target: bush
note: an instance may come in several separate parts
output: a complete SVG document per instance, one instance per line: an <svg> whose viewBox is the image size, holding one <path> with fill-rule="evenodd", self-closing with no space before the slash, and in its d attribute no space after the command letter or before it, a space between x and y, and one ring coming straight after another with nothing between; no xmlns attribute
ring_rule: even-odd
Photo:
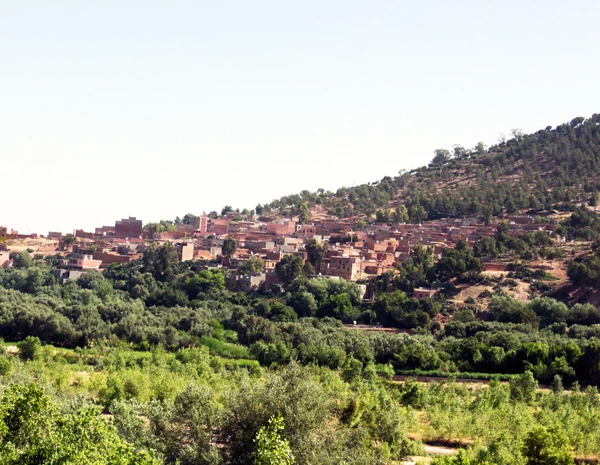
<svg viewBox="0 0 600 465"><path fill-rule="evenodd" d="M0 355L0 376L6 376L10 374L12 367L12 363L9 357L5 355Z"/></svg>
<svg viewBox="0 0 600 465"><path fill-rule="evenodd" d="M510 395L511 399L527 403L531 403L534 400L536 391L538 384L531 371L527 371L520 376L510 380Z"/></svg>
<svg viewBox="0 0 600 465"><path fill-rule="evenodd" d="M19 350L19 357L23 360L37 360L41 358L42 351L41 350L41 343L39 337L27 336L24 340L18 343L17 346Z"/></svg>

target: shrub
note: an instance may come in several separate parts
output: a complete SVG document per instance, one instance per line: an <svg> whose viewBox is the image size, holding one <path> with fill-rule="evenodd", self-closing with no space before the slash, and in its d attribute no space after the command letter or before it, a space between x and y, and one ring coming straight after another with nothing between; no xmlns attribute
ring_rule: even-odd
<svg viewBox="0 0 600 465"><path fill-rule="evenodd" d="M39 337L27 336L24 340L18 343L17 346L19 350L19 357L23 360L37 360L41 358L41 343Z"/></svg>

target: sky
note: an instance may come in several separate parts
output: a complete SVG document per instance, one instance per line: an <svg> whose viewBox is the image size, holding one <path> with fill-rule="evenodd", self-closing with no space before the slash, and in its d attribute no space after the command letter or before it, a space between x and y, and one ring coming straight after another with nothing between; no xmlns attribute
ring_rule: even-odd
<svg viewBox="0 0 600 465"><path fill-rule="evenodd" d="M529 132L600 112L599 1L471 1L235 0L203 1L17 1L0 0L0 177L4 194L0 209L0 224L24 232L89 230L132 215L146 222L221 209L225 205L249 209L284 195L322 188L329 190L368 182L428 164L437 148L472 147L479 141L491 144L515 127Z"/></svg>

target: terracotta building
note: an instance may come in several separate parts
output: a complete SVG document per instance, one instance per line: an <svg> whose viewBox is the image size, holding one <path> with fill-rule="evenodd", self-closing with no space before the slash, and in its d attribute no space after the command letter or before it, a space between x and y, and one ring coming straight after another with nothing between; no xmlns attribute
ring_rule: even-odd
<svg viewBox="0 0 600 465"><path fill-rule="evenodd" d="M114 231L115 229L115 236L119 238L127 238L140 237L142 234L143 224L141 220L138 220L134 217L129 217L129 218L116 221Z"/></svg>

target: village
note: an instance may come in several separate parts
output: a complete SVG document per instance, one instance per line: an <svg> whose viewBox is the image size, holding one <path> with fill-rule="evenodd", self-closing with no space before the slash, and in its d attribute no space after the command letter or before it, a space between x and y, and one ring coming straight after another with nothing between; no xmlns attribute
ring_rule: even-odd
<svg viewBox="0 0 600 465"><path fill-rule="evenodd" d="M472 244L480 238L494 236L496 224L485 225L475 218L470 218L430 221L419 224L366 224L365 218L357 217L339 219L311 211L312 220L302 223L296 219L281 219L252 215L240 216L239 212L194 216L191 224L177 223L172 231L150 233L139 218L131 217L116 221L114 226L97 227L93 233L78 229L71 234L49 232L46 236L35 234L22 234L0 226L0 266L12 267L11 252L26 250L33 256L59 254L62 258L60 268L54 271L61 282L77 278L90 270L102 270L114 263L126 263L139 259L152 243L163 244L169 242L176 246L180 261L202 261L205 267L225 267L227 271L226 285L232 291L247 291L262 286L269 287L280 280L274 270L285 255L300 256L304 262L308 258L305 243L310 240L327 245L325 254L314 271L316 276L360 282L392 270L409 257L416 245L432 248L435 257L439 257L442 249L455 246L460 239ZM533 217L524 215L504 218L510 225L510 233L514 238L525 232L554 230L557 225L550 223L537 223ZM485 271L503 271L506 264L484 260ZM436 289L415 289L415 298L428 298L434 295ZM247 273L244 264L250 260L256 263L258 258L261 262L260 271ZM235 239L236 248L232 253L224 254L223 245L227 238Z"/></svg>

